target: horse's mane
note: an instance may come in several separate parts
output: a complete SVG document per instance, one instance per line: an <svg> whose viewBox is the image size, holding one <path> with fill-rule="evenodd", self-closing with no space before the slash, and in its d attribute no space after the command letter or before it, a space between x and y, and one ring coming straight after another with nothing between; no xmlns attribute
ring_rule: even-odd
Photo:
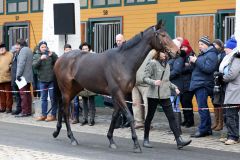
<svg viewBox="0 0 240 160"><path fill-rule="evenodd" d="M140 33L134 36L134 37L127 41L122 44L119 48L119 50L126 50L131 48L141 41L141 40L143 36L143 32L140 32Z"/></svg>

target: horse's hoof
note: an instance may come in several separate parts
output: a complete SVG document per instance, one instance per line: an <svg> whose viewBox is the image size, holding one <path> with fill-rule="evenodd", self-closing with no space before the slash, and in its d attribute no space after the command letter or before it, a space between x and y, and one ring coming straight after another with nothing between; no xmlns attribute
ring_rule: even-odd
<svg viewBox="0 0 240 160"><path fill-rule="evenodd" d="M54 131L52 135L53 135L54 139L55 138L59 135L59 132L55 131Z"/></svg>
<svg viewBox="0 0 240 160"><path fill-rule="evenodd" d="M70 143L74 146L78 145L78 142L75 140Z"/></svg>
<svg viewBox="0 0 240 160"><path fill-rule="evenodd" d="M109 148L113 149L117 149L117 148L116 144L111 144L110 143Z"/></svg>
<svg viewBox="0 0 240 160"><path fill-rule="evenodd" d="M137 147L134 147L134 153L142 153L142 152L140 145L137 149Z"/></svg>

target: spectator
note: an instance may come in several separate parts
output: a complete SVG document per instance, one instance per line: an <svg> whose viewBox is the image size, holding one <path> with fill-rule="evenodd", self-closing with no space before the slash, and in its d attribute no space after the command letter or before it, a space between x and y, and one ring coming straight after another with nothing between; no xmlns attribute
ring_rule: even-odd
<svg viewBox="0 0 240 160"><path fill-rule="evenodd" d="M11 72L10 70L13 56L12 53L7 51L6 49L6 45L3 43L1 43L0 46L0 90L9 91L11 91ZM12 107L13 101L12 92L4 92L0 91L0 112L12 113Z"/></svg>
<svg viewBox="0 0 240 160"><path fill-rule="evenodd" d="M225 88L225 84L220 80L218 75L216 73L218 72L216 72L214 78L214 95L213 99L214 111L214 123L211 128L212 130L219 131L223 129L223 111L222 107L224 100ZM226 55L224 49L224 43L219 39L215 39L213 42L213 44L218 51L218 68L225 55Z"/></svg>
<svg viewBox="0 0 240 160"><path fill-rule="evenodd" d="M24 77L27 83L23 88L19 89L20 91L21 103L22 111L21 109L21 114L15 116L18 117L26 117L31 115L32 111L32 97L30 92L30 85L33 80L32 67L33 54L31 50L27 45L26 41L23 39L19 39L17 42L17 44L21 47L17 61L17 68L16 79L21 82L21 78Z"/></svg>
<svg viewBox="0 0 240 160"><path fill-rule="evenodd" d="M123 35L122 34L118 34L117 36L116 34L116 47L120 47L122 44L123 43L125 42L125 39Z"/></svg>
<svg viewBox="0 0 240 160"><path fill-rule="evenodd" d="M240 70L239 66L240 62L240 53L236 51L237 41L234 39L236 38L232 38L227 41L225 45L225 49L224 49L227 55L225 60L225 57L220 65L220 70L224 72L223 79L226 83L227 81L227 86L225 96L224 104L230 107L231 108L226 108L226 120L227 134L227 138L225 142L226 145L230 145L238 143L239 137L239 114L238 116L240 101Z"/></svg>
<svg viewBox="0 0 240 160"><path fill-rule="evenodd" d="M183 110L184 121L183 121L181 125L186 127L187 128L194 126L194 120L193 107L192 100L194 95L194 91L190 91L190 85L193 68L193 65L189 62L189 58L190 56L194 56L195 54L188 40L186 39L184 39L181 45L181 50L185 51L186 53L185 57L184 58L184 67L181 76L184 83L183 84L183 88L180 95L180 100Z"/></svg>
<svg viewBox="0 0 240 160"><path fill-rule="evenodd" d="M196 138L203 137L210 135L212 135L211 124L211 119L209 110L207 110L208 106L207 99L208 101L208 96L212 96L213 89L214 83L213 78L213 74L217 69L218 62L217 57L217 51L215 47L211 45L209 38L207 36L203 36L199 41L199 45L200 53L198 57L192 56L190 56L190 62L194 65L194 69L192 73L192 76L190 86L190 90L193 91L196 97L198 106L198 110L200 117L200 123L198 129L198 131L192 135L191 136Z"/></svg>
<svg viewBox="0 0 240 160"><path fill-rule="evenodd" d="M175 57L176 58L171 58L168 62L168 63L170 67L170 79L171 83L172 83L177 86L180 91L181 93L183 89L183 87L184 81L183 83L182 78L182 76L181 75L183 71L184 65L184 58L182 58L186 55L185 51L181 51L180 55ZM177 127L179 128L180 134L182 134L181 127L181 119L180 102L180 95L176 95L176 93L173 89L171 92L170 100L171 98L172 106L173 110L176 121ZM181 45L180 41L179 41L176 39L173 40L173 41L178 48L180 49Z"/></svg>
<svg viewBox="0 0 240 160"><path fill-rule="evenodd" d="M82 96L83 104L83 122L81 124L82 126L88 124L88 114L90 117L89 126L93 126L95 123L95 111L96 113L95 104L95 99L94 99L96 94L87 90L83 90L85 91L81 91L79 95ZM91 47L88 43L84 42L86 43L81 44L79 48L79 49L83 51L88 52L88 54L93 54L91 53L90 53Z"/></svg>
<svg viewBox="0 0 240 160"><path fill-rule="evenodd" d="M133 105L132 105L134 117L135 123L135 129L142 128L144 127L145 118L146 118L148 110L147 95L148 88L148 84L144 83L143 81L144 71L146 67L147 63L149 63L153 56L153 54L157 51L152 50L145 59L144 61L138 70L136 74L136 83L132 91L132 95ZM145 105L142 105L143 104Z"/></svg>
<svg viewBox="0 0 240 160"><path fill-rule="evenodd" d="M38 46L39 46L39 50L40 52L34 55L33 60L33 67L37 70L38 74L38 79L40 84L41 94L41 99L42 103L41 108L42 106L42 116L38 117L37 120L40 121L52 121L56 120L56 114L57 110L56 97L54 97L53 87L54 85L53 79L54 75L53 70L54 65L58 57L54 52L48 50L47 44L45 41L41 41ZM49 92L51 103L52 108L51 115L49 116L47 116L48 106L48 99L47 101L48 96L48 92Z"/></svg>
<svg viewBox="0 0 240 160"><path fill-rule="evenodd" d="M17 61L19 53L21 48L20 44L16 43L14 46L13 54L13 58L11 68L11 80L12 90L16 92L14 92L16 103L16 110L14 111L12 111L12 115L16 115L20 114L22 110L21 105L21 99L18 86L17 85L15 81L16 80L17 66Z"/></svg>
<svg viewBox="0 0 240 160"><path fill-rule="evenodd" d="M164 53L160 52L161 53L156 53L150 63L148 63L147 67L146 67L144 76L143 81L148 84L150 85L149 88L147 98L148 96L148 113L145 121L144 132L144 139L143 146L148 148L152 148L152 146L149 142L149 134L151 122L153 118L158 104L162 106L164 112L169 122L170 127L175 137L177 144L178 148L181 148L191 143L191 140L183 140L180 134L179 128L177 126L171 105L170 94L170 88L176 91L176 94L179 94L180 92L176 86L169 81L170 75L170 69L169 64L166 63L166 56Z"/></svg>

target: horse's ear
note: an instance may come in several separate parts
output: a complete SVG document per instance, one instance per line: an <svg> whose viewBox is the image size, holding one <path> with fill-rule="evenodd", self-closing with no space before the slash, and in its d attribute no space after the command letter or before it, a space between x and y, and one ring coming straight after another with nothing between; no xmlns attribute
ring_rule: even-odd
<svg viewBox="0 0 240 160"><path fill-rule="evenodd" d="M164 24L163 20L161 19L160 19L157 24L156 26L156 30L163 28Z"/></svg>

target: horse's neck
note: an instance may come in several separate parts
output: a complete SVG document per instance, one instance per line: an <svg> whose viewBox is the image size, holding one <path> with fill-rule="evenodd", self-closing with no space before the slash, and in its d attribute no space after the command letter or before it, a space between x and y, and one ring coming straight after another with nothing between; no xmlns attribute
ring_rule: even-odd
<svg viewBox="0 0 240 160"><path fill-rule="evenodd" d="M151 51L152 47L150 45L151 36L148 35L147 34L145 38L143 34L142 40L137 44L133 47L128 50L124 55L126 58L124 59L124 63L128 70L134 73L137 72L138 69L141 65L150 51Z"/></svg>

